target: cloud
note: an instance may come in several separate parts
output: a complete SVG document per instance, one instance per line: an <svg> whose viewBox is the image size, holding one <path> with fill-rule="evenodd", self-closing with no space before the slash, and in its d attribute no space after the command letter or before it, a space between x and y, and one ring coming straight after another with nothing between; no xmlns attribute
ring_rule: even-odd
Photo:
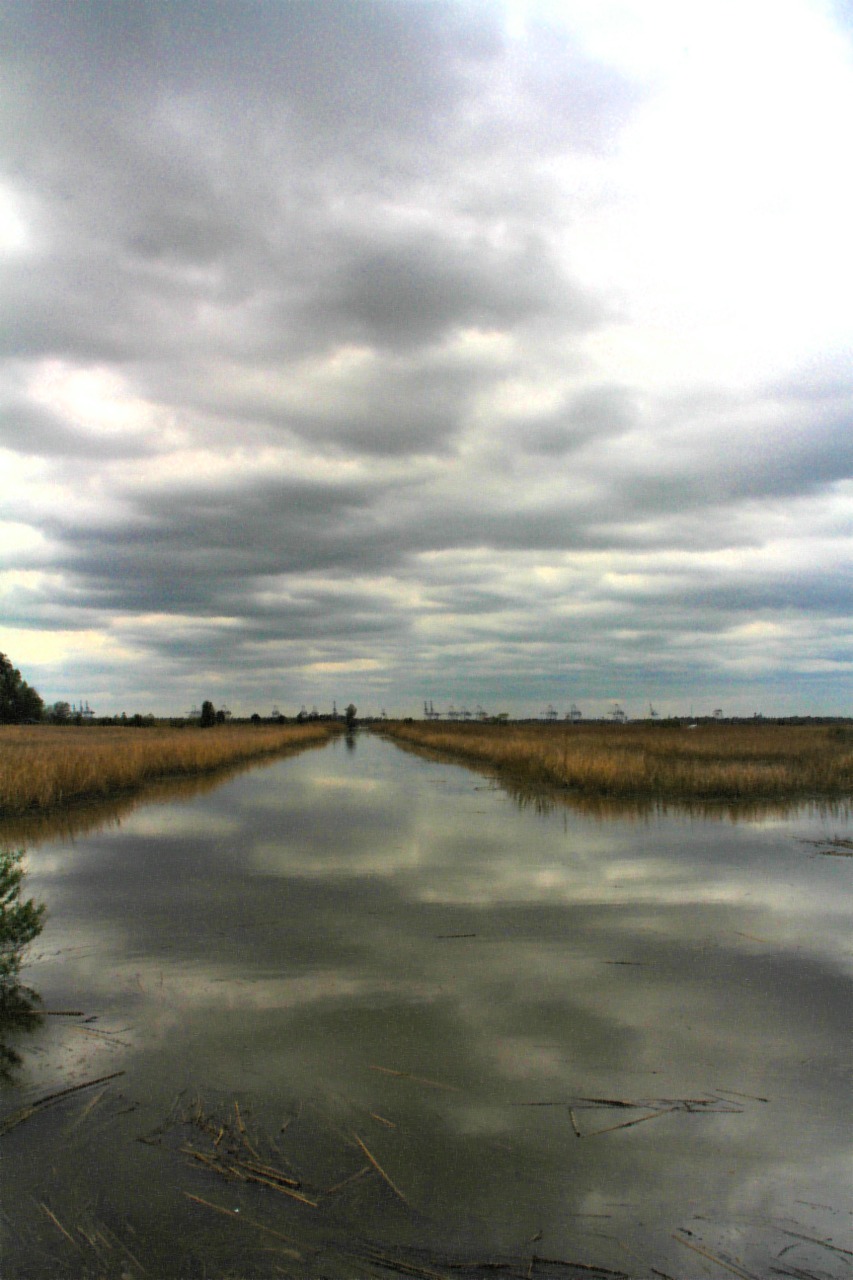
<svg viewBox="0 0 853 1280"><path fill-rule="evenodd" d="M137 696L192 701L188 672L234 681L233 704L275 679L281 699L382 696L407 709L438 682L455 689L481 672L482 692L519 710L554 678L593 700L619 670L664 701L667 670L715 683L732 618L810 622L794 663L779 650L773 662L792 705L799 671L809 707L837 707L835 676L816 696L813 672L843 670L846 642L833 626L846 608L851 390L834 287L827 276L824 307L795 256L847 252L836 213L819 229L812 203L785 204L792 190L777 147L750 186L742 231L753 237L758 206L778 238L800 231L775 279L740 269L738 122L727 106L719 136L710 131L710 72L718 85L730 57L745 137L765 136L780 91L782 52L799 46L802 83L815 85L785 162L816 175L811 142L852 90L833 20L789 5L767 53L750 26L736 51L702 40L703 15L682 19L678 40L651 10L585 11L558 18L536 3L509 8L446 4L174 5L140 2L128 5L4 4L4 117L0 132L0 441L9 478L2 516L15 531L0 580L4 609L14 626L105 637L96 666L89 648L50 663L16 652L13 657L51 698L72 679L100 707ZM119 656L128 637L156 665L161 686ZM732 254L703 236L723 206ZM688 120L698 128L690 156L673 148ZM823 189L834 212L845 195L828 180ZM743 92L747 66L755 78L756 105ZM811 306L815 340L800 341ZM776 301L787 270L790 305Z"/></svg>

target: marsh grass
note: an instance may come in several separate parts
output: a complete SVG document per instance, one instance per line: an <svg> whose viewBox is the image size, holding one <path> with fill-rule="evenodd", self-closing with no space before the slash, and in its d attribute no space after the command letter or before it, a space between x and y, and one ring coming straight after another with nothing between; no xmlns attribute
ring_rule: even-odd
<svg viewBox="0 0 853 1280"><path fill-rule="evenodd" d="M97 800L133 791L158 779L206 774L230 765L322 744L339 731L336 725L320 724L273 726L222 726L214 729L94 727L6 726L0 729L0 816L50 811L76 802Z"/></svg>
<svg viewBox="0 0 853 1280"><path fill-rule="evenodd" d="M839 797L853 795L853 742L828 727L765 723L703 724L694 729L667 726L590 724L584 725L446 723L442 724L388 722L382 731L399 743L426 749L496 772L519 783L557 787L585 796L640 797L702 801Z"/></svg>

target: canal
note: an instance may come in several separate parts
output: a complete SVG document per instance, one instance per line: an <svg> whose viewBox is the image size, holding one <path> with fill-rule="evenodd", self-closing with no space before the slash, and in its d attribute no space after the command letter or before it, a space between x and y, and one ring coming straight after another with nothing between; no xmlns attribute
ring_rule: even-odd
<svg viewBox="0 0 853 1280"><path fill-rule="evenodd" d="M835 1277L851 1274L850 1079L853 861L837 842L850 834L849 810L816 805L746 812L583 808L510 792L466 768L427 761L364 731L323 748L233 775L214 788L168 792L29 842L26 891L49 909L22 976L47 1013L3 1030L14 1063L1 1090L3 1277L200 1277L468 1275Z"/></svg>

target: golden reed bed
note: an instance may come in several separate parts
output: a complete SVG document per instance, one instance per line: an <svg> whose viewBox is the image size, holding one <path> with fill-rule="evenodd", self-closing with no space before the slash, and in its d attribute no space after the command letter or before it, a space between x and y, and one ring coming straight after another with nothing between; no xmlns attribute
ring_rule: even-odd
<svg viewBox="0 0 853 1280"><path fill-rule="evenodd" d="M336 724L316 724L273 726L218 726L211 729L154 727L3 726L0 730L0 815L13 815L52 809L72 802L102 798L132 790L156 779L210 772L234 763L282 753L325 742L340 729Z"/></svg>
<svg viewBox="0 0 853 1280"><path fill-rule="evenodd" d="M388 722L381 731L402 744L428 749L470 764L509 775L518 782L555 786L588 795L706 800L730 800L838 797L853 795L853 731L843 726L808 726L765 723L701 724L696 727L637 724L511 724Z"/></svg>

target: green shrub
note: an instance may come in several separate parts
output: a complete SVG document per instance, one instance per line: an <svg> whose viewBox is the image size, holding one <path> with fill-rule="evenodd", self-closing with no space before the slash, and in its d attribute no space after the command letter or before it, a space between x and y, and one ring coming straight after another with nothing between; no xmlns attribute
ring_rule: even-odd
<svg viewBox="0 0 853 1280"><path fill-rule="evenodd" d="M42 930L45 907L31 899L24 902L18 901L24 873L22 865L23 850L0 850L0 989L12 987L16 982L24 949Z"/></svg>

